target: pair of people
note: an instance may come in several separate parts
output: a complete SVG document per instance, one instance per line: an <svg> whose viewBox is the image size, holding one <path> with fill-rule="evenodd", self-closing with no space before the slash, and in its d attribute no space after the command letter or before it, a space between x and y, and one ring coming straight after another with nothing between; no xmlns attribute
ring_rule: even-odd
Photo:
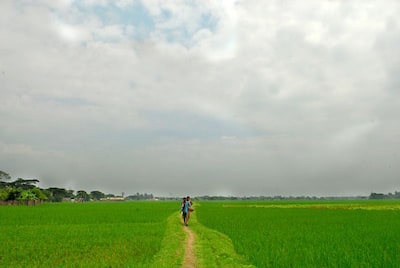
<svg viewBox="0 0 400 268"><path fill-rule="evenodd" d="M189 196L185 197L184 197L181 204L181 209L183 220L183 224L186 226L188 226L188 222L190 217L190 212L194 210L192 207L192 203L193 204Z"/></svg>

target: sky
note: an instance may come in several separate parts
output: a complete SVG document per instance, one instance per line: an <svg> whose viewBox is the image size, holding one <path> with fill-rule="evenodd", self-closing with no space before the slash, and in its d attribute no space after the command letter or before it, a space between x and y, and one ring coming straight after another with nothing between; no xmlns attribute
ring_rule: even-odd
<svg viewBox="0 0 400 268"><path fill-rule="evenodd" d="M53 187L120 194L151 193L161 196L233 195L238 196L267 195L306 195L325 196L368 195L372 192L392 192L400 190L400 16L400 1L342 0L273 1L193 0L37 0L0 0L0 169L15 178L37 178L41 188Z"/></svg>

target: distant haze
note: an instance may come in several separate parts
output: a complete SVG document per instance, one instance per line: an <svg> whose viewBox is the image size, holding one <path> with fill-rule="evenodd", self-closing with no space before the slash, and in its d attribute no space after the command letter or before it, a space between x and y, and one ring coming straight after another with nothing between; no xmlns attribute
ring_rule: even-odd
<svg viewBox="0 0 400 268"><path fill-rule="evenodd" d="M45 188L53 186L76 190L100 190L107 193L151 193L164 196L191 195L367 195L371 192L386 192L400 190L400 18L400 1L347 1L222 1L58 0L19 1L0 0L0 169L15 177L40 179L39 186Z"/></svg>

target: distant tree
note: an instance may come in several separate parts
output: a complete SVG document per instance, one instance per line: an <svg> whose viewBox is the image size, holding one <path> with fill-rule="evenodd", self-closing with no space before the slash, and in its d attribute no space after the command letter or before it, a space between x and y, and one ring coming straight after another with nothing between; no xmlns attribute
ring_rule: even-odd
<svg viewBox="0 0 400 268"><path fill-rule="evenodd" d="M31 190L39 200L46 200L48 199L46 195L44 194L43 190L38 188L39 187L36 187Z"/></svg>
<svg viewBox="0 0 400 268"><path fill-rule="evenodd" d="M5 188L7 186L8 182L11 178L11 176L7 173L3 171L0 170L0 188Z"/></svg>
<svg viewBox="0 0 400 268"><path fill-rule="evenodd" d="M5 200L7 201L11 201L18 200L20 197L23 191L21 188L11 188L8 190L8 194Z"/></svg>
<svg viewBox="0 0 400 268"><path fill-rule="evenodd" d="M18 197L17 200L22 201L34 200L38 200L39 199L33 191L29 189L30 190L23 190Z"/></svg>
<svg viewBox="0 0 400 268"><path fill-rule="evenodd" d="M6 188L0 188L0 199L1 201L5 201L7 199L8 195L8 189Z"/></svg>
<svg viewBox="0 0 400 268"><path fill-rule="evenodd" d="M385 194L381 193L371 193L369 197L369 199L385 199Z"/></svg>
<svg viewBox="0 0 400 268"><path fill-rule="evenodd" d="M46 198L46 200L50 201L54 201L52 199L52 192L51 192L47 189L41 189L41 191L44 195Z"/></svg>
<svg viewBox="0 0 400 268"><path fill-rule="evenodd" d="M12 182L11 182L7 184L11 187L20 188L25 190L32 189L36 187L34 184L38 183L40 181L36 179L28 179L18 178L18 179Z"/></svg>
<svg viewBox="0 0 400 268"><path fill-rule="evenodd" d="M100 191L91 191L90 193L90 197L95 200L100 200L100 199L105 197L105 194Z"/></svg>
<svg viewBox="0 0 400 268"><path fill-rule="evenodd" d="M77 198L83 201L88 201L90 200L90 196L89 195L86 191L82 190L78 190L80 191L77 191L76 198Z"/></svg>
<svg viewBox="0 0 400 268"><path fill-rule="evenodd" d="M1 170L0 171L0 180L4 181L12 179L11 178L11 176L7 173Z"/></svg>
<svg viewBox="0 0 400 268"><path fill-rule="evenodd" d="M75 191L71 190L67 190L63 188L52 187L47 189L44 192L50 201L55 202L62 202L64 198L70 198L74 197L73 192Z"/></svg>
<svg viewBox="0 0 400 268"><path fill-rule="evenodd" d="M40 188L39 188L34 185L40 181L36 179L28 179L18 178L16 181L7 182L11 180L11 176L7 173L3 171L0 171L0 200L7 201L28 201L35 200L33 201L42 200L46 200L47 198Z"/></svg>
<svg viewBox="0 0 400 268"><path fill-rule="evenodd" d="M125 198L128 200L145 200L154 199L154 198L153 194L148 194L146 193L142 194L138 192L134 195L130 195Z"/></svg>
<svg viewBox="0 0 400 268"><path fill-rule="evenodd" d="M6 191L2 193L2 195L1 199L7 201L20 201L20 202L24 201L28 201L35 200L33 201L42 200L47 200L47 198L40 189L36 187L32 189L12 188L10 187L4 190Z"/></svg>

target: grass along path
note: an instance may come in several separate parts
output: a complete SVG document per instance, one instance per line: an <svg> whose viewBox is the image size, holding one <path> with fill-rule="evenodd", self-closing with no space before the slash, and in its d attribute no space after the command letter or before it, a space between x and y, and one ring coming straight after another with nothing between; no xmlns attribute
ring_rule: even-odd
<svg viewBox="0 0 400 268"><path fill-rule="evenodd" d="M256 266L248 264L244 258L235 252L232 242L229 237L212 229L207 228L198 222L196 212L192 212L191 215L188 227L182 227L188 230L189 235L193 230L194 253L192 257L193 263L194 266L183 266L184 268L189 267L206 268L221 267L240 268L244 267L251 268ZM190 243L190 236L186 243Z"/></svg>
<svg viewBox="0 0 400 268"><path fill-rule="evenodd" d="M194 268L206 268L221 267L240 268L245 267L249 268L254 266L248 264L242 256L238 255L235 251L231 240L227 236L212 229L207 228L199 223L195 212L192 212L188 227L182 225L181 217L179 213L173 213L167 220L167 225L166 232L163 239L161 249L155 256L151 268L159 267Z"/></svg>
<svg viewBox="0 0 400 268"><path fill-rule="evenodd" d="M161 246L161 250L155 255L154 260L151 266L153 268L161 268L180 267L182 266L185 250L186 240L186 236L187 236L182 227L179 214L174 212L172 215L168 217L166 230Z"/></svg>
<svg viewBox="0 0 400 268"><path fill-rule="evenodd" d="M193 231L188 227L184 226L179 213L173 213L167 220L167 225L166 232L163 239L161 248L160 252L157 253L151 266L153 268L163 267L167 268L174 267L192 268L196 267L200 267L196 260L197 260L195 253L195 235Z"/></svg>

